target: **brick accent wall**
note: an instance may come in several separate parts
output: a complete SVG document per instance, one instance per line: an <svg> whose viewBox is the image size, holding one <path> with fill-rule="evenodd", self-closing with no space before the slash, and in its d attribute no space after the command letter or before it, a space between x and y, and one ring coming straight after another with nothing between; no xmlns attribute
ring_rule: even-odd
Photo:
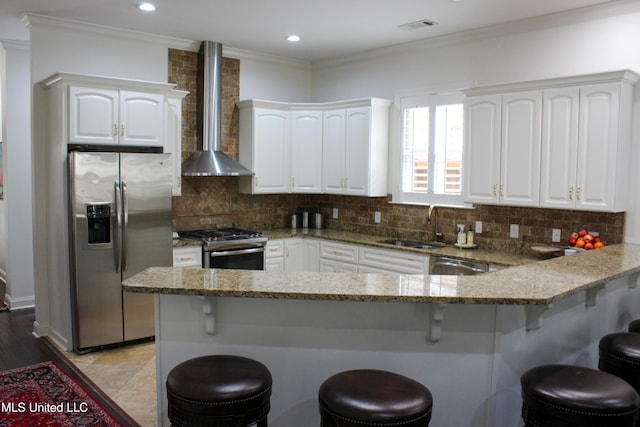
<svg viewBox="0 0 640 427"><path fill-rule="evenodd" d="M390 197L376 198L318 195L250 195L238 194L238 177L183 177L182 196L173 198L173 230L201 229L235 225L241 227L260 229L287 227L290 214L304 210L324 213L326 228L357 231L388 237L417 238L430 241L433 237L433 226L426 223L427 207L390 204ZM560 228L562 232L562 244L566 244L571 231L583 228L599 232L606 243L621 243L624 236L625 213L616 214L497 206L476 206L472 209L438 208L440 232L444 232L446 240L455 241L456 224L474 225L478 220L483 222L483 233L476 236L476 241L483 246L525 251L533 244L551 244L551 228ZM178 88L190 92L183 102L183 135L182 158L186 158L200 145L201 115L197 108L198 84L198 53L169 49L169 81L177 84ZM240 60L223 57L223 123L222 150L234 159L238 158L239 125L238 110L235 104L239 99L239 80ZM510 223L520 225L520 237L516 239L509 238ZM374 214L380 210L382 219L380 224L374 224ZM338 208L339 216L336 221L331 218L332 208Z"/></svg>

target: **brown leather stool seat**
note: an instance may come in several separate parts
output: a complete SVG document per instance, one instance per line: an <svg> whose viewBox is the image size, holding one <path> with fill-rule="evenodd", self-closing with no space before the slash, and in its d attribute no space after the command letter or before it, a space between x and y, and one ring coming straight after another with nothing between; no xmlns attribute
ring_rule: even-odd
<svg viewBox="0 0 640 427"><path fill-rule="evenodd" d="M636 319L632 321L631 321L628 326L628 332L640 333L640 319Z"/></svg>
<svg viewBox="0 0 640 427"><path fill-rule="evenodd" d="M257 422L259 427L267 427L267 415L270 409L270 399L272 387L272 378L270 372L263 364L245 357L226 355L212 355L187 360L174 367L168 375L166 385L168 404L168 413L171 424L177 426L244 427Z"/></svg>
<svg viewBox="0 0 640 427"><path fill-rule="evenodd" d="M613 333L603 336L599 343L599 369L606 372L613 374L625 380L630 384L640 393L640 333L621 332L619 333Z"/></svg>
<svg viewBox="0 0 640 427"><path fill-rule="evenodd" d="M329 378L319 387L319 403L322 427L402 426L407 427L427 427L431 418L433 402L431 392L423 385L407 377L387 371L364 369L347 371L336 374Z"/></svg>
<svg viewBox="0 0 640 427"><path fill-rule="evenodd" d="M640 416L640 396L627 382L613 375L593 369L566 365L544 365L529 370L522 375L521 380L523 405L522 410L522 417L527 427L634 427Z"/></svg>

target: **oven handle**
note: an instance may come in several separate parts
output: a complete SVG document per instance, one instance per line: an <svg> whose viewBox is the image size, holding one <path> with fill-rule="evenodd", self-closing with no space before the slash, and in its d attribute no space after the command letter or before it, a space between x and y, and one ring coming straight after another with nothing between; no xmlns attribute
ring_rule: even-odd
<svg viewBox="0 0 640 427"><path fill-rule="evenodd" d="M260 246L262 247L238 250L220 251L210 251L210 257L232 256L263 252L264 252L264 247Z"/></svg>

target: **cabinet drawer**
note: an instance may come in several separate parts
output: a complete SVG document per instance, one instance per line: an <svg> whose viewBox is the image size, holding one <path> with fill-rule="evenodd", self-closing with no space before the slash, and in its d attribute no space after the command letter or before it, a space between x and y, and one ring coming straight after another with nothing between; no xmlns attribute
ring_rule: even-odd
<svg viewBox="0 0 640 427"><path fill-rule="evenodd" d="M341 261L357 264L358 260L358 247L356 246L332 242L326 242L322 241L320 245L320 257L322 258Z"/></svg>
<svg viewBox="0 0 640 427"><path fill-rule="evenodd" d="M428 271L428 255L411 254L404 252L361 247L359 253L359 265L364 266L368 266L387 271L391 271L399 273L416 274L426 274Z"/></svg>
<svg viewBox="0 0 640 427"><path fill-rule="evenodd" d="M186 267L191 266L202 267L202 250L201 246L189 246L185 247L173 248L173 267Z"/></svg>
<svg viewBox="0 0 640 427"><path fill-rule="evenodd" d="M266 245L265 252L265 256L268 260L268 258L284 257L284 240L269 240Z"/></svg>

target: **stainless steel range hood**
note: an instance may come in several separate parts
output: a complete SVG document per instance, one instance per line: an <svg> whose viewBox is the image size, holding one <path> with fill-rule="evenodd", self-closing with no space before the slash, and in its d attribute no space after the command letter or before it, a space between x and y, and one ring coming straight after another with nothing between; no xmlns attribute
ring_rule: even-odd
<svg viewBox="0 0 640 427"><path fill-rule="evenodd" d="M202 44L199 56L204 66L202 78L203 82L202 105L203 120L202 127L202 149L195 152L182 163L182 174L189 177L198 176L243 176L252 175L251 171L221 151L222 133L222 47L220 43L206 41Z"/></svg>

